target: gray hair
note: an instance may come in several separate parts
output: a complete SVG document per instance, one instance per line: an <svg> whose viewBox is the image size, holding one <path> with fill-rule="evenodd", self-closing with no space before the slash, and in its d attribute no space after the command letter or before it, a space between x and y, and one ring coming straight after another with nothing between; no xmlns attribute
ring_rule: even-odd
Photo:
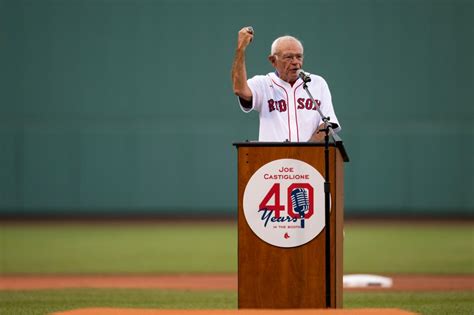
<svg viewBox="0 0 474 315"><path fill-rule="evenodd" d="M277 51L277 49L280 43L284 41L294 41L298 43L302 50L303 50L303 46L301 42L301 41L294 37L293 36L285 35L286 36L282 36L274 40L274 41L271 46L271 55L275 55Z"/></svg>

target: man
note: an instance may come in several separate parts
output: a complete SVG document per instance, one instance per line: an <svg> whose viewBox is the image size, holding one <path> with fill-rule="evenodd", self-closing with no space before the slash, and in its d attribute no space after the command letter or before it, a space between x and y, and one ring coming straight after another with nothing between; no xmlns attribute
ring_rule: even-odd
<svg viewBox="0 0 474 315"><path fill-rule="evenodd" d="M258 75L248 80L245 62L245 50L253 39L254 35L252 27L244 27L239 31L236 51L232 69L233 92L239 97L239 102L242 110L247 113L253 110L258 111L260 119L259 136L259 141L289 141L293 142L320 141L324 138L324 132L317 133L319 129L324 129L324 124L315 106L303 87L303 81L299 77L297 71L303 68L303 46L299 40L291 36L278 37L271 46L271 53L268 59L276 71L265 75ZM330 117L330 122L339 124L333 108L330 91L326 82L322 77L311 74L311 80L308 84L309 90L324 115ZM342 128L338 127L333 131L337 132Z"/></svg>

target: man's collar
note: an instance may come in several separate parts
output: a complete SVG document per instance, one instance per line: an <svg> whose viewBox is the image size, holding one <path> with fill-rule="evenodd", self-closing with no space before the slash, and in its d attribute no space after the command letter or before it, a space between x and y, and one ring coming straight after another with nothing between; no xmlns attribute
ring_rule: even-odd
<svg viewBox="0 0 474 315"><path fill-rule="evenodd" d="M274 74L274 78L278 79L280 84L285 85L291 88L295 86L294 85L301 79L299 78L292 84L280 78L278 71L275 70L273 74Z"/></svg>

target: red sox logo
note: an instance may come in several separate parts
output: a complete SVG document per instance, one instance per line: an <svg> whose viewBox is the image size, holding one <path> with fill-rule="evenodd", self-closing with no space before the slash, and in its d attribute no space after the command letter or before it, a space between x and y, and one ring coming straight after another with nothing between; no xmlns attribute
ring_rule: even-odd
<svg viewBox="0 0 474 315"><path fill-rule="evenodd" d="M316 99L315 100L317 106L314 104L311 99L307 98L298 98L297 101L297 105L298 103L297 109L302 110L302 109L311 110L317 110L317 107L321 105L321 101ZM272 112L276 110L279 112L286 112L288 107L286 102L284 99L278 100L269 99L268 102L267 100L269 112Z"/></svg>

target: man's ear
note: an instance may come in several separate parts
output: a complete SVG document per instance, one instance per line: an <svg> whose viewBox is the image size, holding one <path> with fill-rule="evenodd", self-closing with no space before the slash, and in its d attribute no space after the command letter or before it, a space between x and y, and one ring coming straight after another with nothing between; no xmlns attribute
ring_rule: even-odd
<svg viewBox="0 0 474 315"><path fill-rule="evenodd" d="M270 55L269 57L268 55L268 59L273 66L275 66L276 58L274 55Z"/></svg>

